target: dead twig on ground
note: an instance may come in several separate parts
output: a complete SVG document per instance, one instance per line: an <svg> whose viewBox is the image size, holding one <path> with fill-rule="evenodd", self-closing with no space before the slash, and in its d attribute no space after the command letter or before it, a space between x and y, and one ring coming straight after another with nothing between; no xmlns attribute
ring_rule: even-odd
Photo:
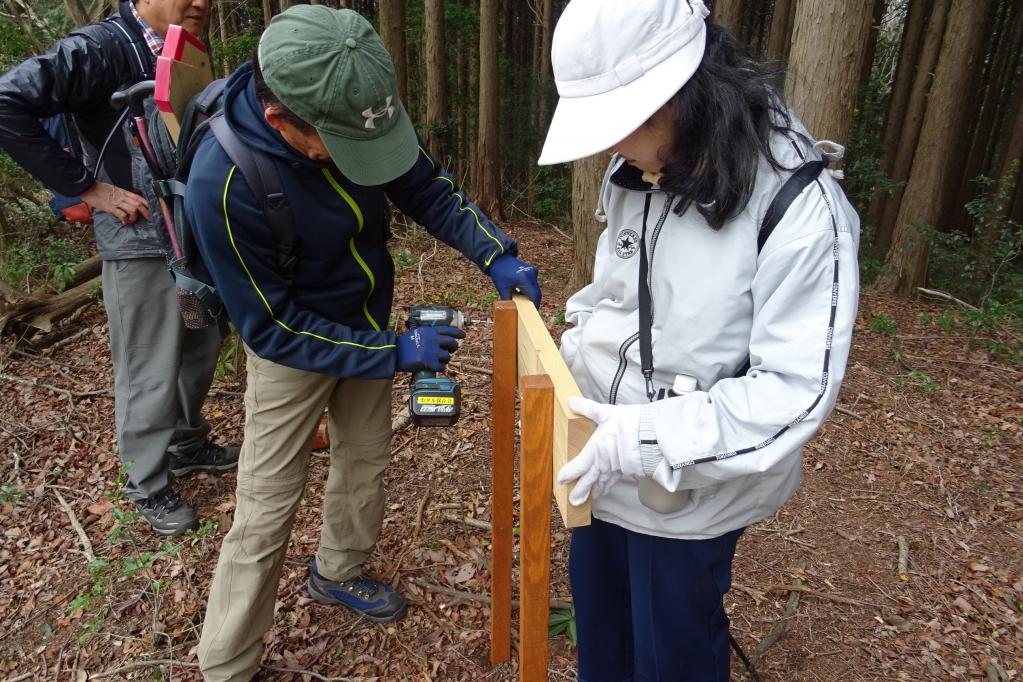
<svg viewBox="0 0 1023 682"><path fill-rule="evenodd" d="M417 586L432 592L443 594L457 598L489 605L491 602L490 596L455 589L422 579L416 578L412 578L408 581ZM550 599L549 604L550 608L556 610L562 610L572 608L571 602L554 599ZM519 604L518 600L512 600L511 604L513 608L518 608Z"/></svg>
<svg viewBox="0 0 1023 682"><path fill-rule="evenodd" d="M130 662L121 666L105 671L88 675L86 679L88 680L105 678L114 676L121 673L142 668L150 668L165 665L177 666L184 668L199 668L199 663L177 661L172 659L153 659L149 660L137 661Z"/></svg>
<svg viewBox="0 0 1023 682"><path fill-rule="evenodd" d="M950 301L970 310L977 311L978 308L947 293L941 291L929 289L921 287L917 287L917 290L927 295L938 298Z"/></svg>
<svg viewBox="0 0 1023 682"><path fill-rule="evenodd" d="M878 605L838 595L822 592L805 586L793 584L794 585L779 585L770 587L767 591L772 592L794 592L823 600L851 606L875 607L880 608Z"/></svg>
<svg viewBox="0 0 1023 682"><path fill-rule="evenodd" d="M790 592L784 616L774 625L769 633L760 642L750 658L750 664L755 667L771 647L785 634L789 622L795 615L799 604L802 585L802 580L796 576L792 585L782 588ZM800 572L805 570L806 562L802 559L799 563Z"/></svg>
<svg viewBox="0 0 1023 682"><path fill-rule="evenodd" d="M905 536L899 535L896 539L898 549L897 574L900 581L905 582L909 582L908 563L908 559L909 547L908 542Z"/></svg>
<svg viewBox="0 0 1023 682"><path fill-rule="evenodd" d="M427 489L417 506L417 509L414 526L413 539L418 538L421 528L425 507L429 499L430 493L429 489Z"/></svg>
<svg viewBox="0 0 1023 682"><path fill-rule="evenodd" d="M84 553L90 567L96 559L91 542L76 516L73 509L57 489L51 486L51 488L59 503L66 513L73 528L78 536L83 548Z"/></svg>
<svg viewBox="0 0 1023 682"><path fill-rule="evenodd" d="M78 392L68 390L40 382L34 379L26 379L5 374L0 374L0 379L21 385L39 388L70 398L82 398L103 395L112 395L112 389L104 389L92 391Z"/></svg>

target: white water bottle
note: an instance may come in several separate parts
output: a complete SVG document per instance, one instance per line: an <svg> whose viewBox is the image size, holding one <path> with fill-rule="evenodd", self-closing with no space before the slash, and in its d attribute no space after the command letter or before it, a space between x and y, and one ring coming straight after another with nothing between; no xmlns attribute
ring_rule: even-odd
<svg viewBox="0 0 1023 682"><path fill-rule="evenodd" d="M674 513L683 509L689 500L690 490L686 489L674 491L669 491L651 477L645 477L638 480L639 500L648 508L662 514ZM672 390L676 395L682 395L695 391L697 387L697 379L688 375L680 374L675 377Z"/></svg>

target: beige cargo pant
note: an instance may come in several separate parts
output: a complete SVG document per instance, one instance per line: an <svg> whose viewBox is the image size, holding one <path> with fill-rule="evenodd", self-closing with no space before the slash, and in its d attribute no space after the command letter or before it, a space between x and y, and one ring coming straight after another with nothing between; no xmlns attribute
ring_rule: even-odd
<svg viewBox="0 0 1023 682"><path fill-rule="evenodd" d="M316 558L319 574L338 581L356 576L373 549L382 524L385 500L383 476L390 457L390 413L391 381L342 379L289 368L257 357L246 346L247 362L246 417L237 477L236 502L233 524L224 540L211 588L197 656L206 680L235 682L251 679L258 669L263 651L262 636L272 626L277 589L295 514L304 489L312 436L325 407L329 410L330 469L325 488L321 538Z"/></svg>

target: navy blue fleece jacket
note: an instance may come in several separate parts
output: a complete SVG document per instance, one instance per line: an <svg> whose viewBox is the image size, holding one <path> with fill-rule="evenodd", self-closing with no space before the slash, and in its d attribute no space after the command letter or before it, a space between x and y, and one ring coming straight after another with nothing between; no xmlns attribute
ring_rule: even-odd
<svg viewBox="0 0 1023 682"><path fill-rule="evenodd" d="M457 249L486 273L497 256L516 253L516 243L500 231L458 188L453 178L423 149L411 170L385 186L363 187L344 177L335 165L317 163L297 153L266 123L254 90L251 66L246 64L232 74L225 89L225 117L242 142L273 156L294 217L299 243L293 284L289 289L276 264L276 246L257 199L213 135L207 133L195 155L186 191L186 210L201 253L231 319L243 340L258 356L290 367L342 377L391 378L396 370L396 334L388 328L395 271L387 248L388 200L439 239Z"/></svg>

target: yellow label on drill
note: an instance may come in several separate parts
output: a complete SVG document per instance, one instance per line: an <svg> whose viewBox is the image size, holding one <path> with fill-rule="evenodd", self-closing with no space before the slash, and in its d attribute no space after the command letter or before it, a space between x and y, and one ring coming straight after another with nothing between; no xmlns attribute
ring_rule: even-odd
<svg viewBox="0 0 1023 682"><path fill-rule="evenodd" d="M448 405L454 405L454 397L430 396L421 396L416 398L418 404Z"/></svg>

